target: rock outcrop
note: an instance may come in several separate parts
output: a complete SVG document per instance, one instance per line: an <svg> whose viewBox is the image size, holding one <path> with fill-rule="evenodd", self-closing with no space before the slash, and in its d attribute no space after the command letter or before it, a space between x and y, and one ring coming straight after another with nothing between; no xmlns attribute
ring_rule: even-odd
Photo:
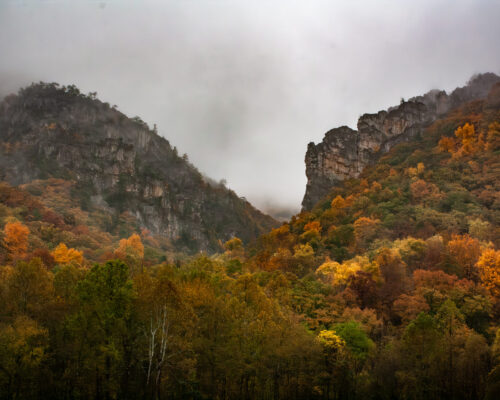
<svg viewBox="0 0 500 400"><path fill-rule="evenodd" d="M129 118L109 105L96 99L94 95L83 95L73 86L61 88L57 85L40 83L21 90L19 94L7 96L0 104L0 179L17 186L37 179L60 178L74 181L75 201L81 202L82 207L98 207L118 216L125 211L136 217L138 225L170 239L177 249L214 251L220 249L220 243L236 236L247 242L277 225L275 219L263 214L223 185L207 181L187 159L178 155L176 149L138 118Z"/></svg>
<svg viewBox="0 0 500 400"><path fill-rule="evenodd" d="M358 177L364 167L375 162L380 156L390 150L394 145L411 139L420 134L425 127L452 109L472 100L484 98L494 84L500 81L500 77L492 73L487 73L474 76L465 87L455 89L451 94L437 90L433 90L422 96L418 96L403 102L398 106L373 114L364 114L358 120L357 131L345 126L333 129L326 133L322 142L318 144L309 143L305 158L307 181L306 192L302 204L304 210L310 209L336 185L345 179Z"/></svg>

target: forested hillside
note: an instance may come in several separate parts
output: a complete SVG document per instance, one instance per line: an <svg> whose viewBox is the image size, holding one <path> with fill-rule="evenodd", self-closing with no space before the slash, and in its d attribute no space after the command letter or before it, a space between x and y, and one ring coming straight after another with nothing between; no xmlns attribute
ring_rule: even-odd
<svg viewBox="0 0 500 400"><path fill-rule="evenodd" d="M470 102L440 118L411 141L395 146L374 165L336 187L310 211L304 212L245 247L237 237L225 242L224 252L211 256L180 256L148 230L139 231L125 215L116 222L119 232L106 230L106 214L99 210L84 210L71 202L72 183L55 178L31 182L20 187L0 186L1 259L0 283L0 397L20 399L139 399L497 399L500 393L500 88L497 84L486 99Z"/></svg>
<svg viewBox="0 0 500 400"><path fill-rule="evenodd" d="M112 106L97 99L97 93L82 94L75 86L60 86L55 83L37 83L22 89L17 94L8 96L0 102L0 179L13 185L30 184L36 180L58 179L66 181L65 188L70 187L71 207L102 214L108 221L102 229L112 234L122 236L120 222L125 218L125 229L144 228L170 242L171 248L185 253L201 251L213 252L222 250L221 243L236 235L247 242L277 225L275 220L259 211L224 185L203 176L189 161L186 155L181 156L167 140L158 134L156 126L152 129L138 117L129 118Z"/></svg>

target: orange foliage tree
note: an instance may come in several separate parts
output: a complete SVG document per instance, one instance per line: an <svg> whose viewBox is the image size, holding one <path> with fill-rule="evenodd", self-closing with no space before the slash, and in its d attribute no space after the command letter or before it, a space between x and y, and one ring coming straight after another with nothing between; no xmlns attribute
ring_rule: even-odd
<svg viewBox="0 0 500 400"><path fill-rule="evenodd" d="M320 231L321 233L321 226L319 221L312 221L307 223L304 227L304 233L300 236L301 240L308 242L311 242L315 240L320 240L321 236Z"/></svg>
<svg viewBox="0 0 500 400"><path fill-rule="evenodd" d="M83 264L83 254L82 252L72 248L68 248L64 243L60 243L54 250L51 254L52 254L55 262L62 265L75 263L79 265Z"/></svg>
<svg viewBox="0 0 500 400"><path fill-rule="evenodd" d="M12 260L16 260L24 258L26 254L28 246L28 238L30 231L28 227L23 224L19 222L10 222L5 225L4 230L4 242L10 256Z"/></svg>
<svg viewBox="0 0 500 400"><path fill-rule="evenodd" d="M457 264L462 267L466 278L472 280L477 278L477 272L475 268L475 265L481 253L481 248L478 240L470 237L469 235L453 235L452 240L449 241L447 245L448 252Z"/></svg>
<svg viewBox="0 0 500 400"><path fill-rule="evenodd" d="M319 233L321 230L321 226L319 222L317 221L311 221L304 226L304 232L311 231L315 231Z"/></svg>
<svg viewBox="0 0 500 400"><path fill-rule="evenodd" d="M124 260L129 259L133 261L139 261L143 259L144 255L144 247L140 237L138 234L132 234L129 238L125 239L121 239L119 243L119 247L115 251L115 256Z"/></svg>
<svg viewBox="0 0 500 400"><path fill-rule="evenodd" d="M423 292L423 288L431 288L438 291L443 292L448 291L456 285L458 281L458 277L456 275L452 275L448 274L441 270L433 271L418 269L413 272L413 280L415 288L417 292Z"/></svg>
<svg viewBox="0 0 500 400"><path fill-rule="evenodd" d="M456 139L449 137L444 137L439 141L438 146L439 150L443 152L448 152L456 156L460 156L473 154L485 147L484 139L480 135L476 133L474 124L466 123L462 126L457 128L454 132ZM493 132L492 137L495 135L494 126L492 132ZM491 142L495 142L493 138Z"/></svg>
<svg viewBox="0 0 500 400"><path fill-rule="evenodd" d="M341 195L337 195L332 201L331 203L331 207L338 210L345 208L347 205L346 201L344 199Z"/></svg>
<svg viewBox="0 0 500 400"><path fill-rule="evenodd" d="M498 122L493 122L488 126L488 130L486 144L486 149L489 150L494 151L500 149L500 123Z"/></svg>
<svg viewBox="0 0 500 400"><path fill-rule="evenodd" d="M413 320L416 316L422 312L426 312L430 310L430 308L426 300L422 295L418 294L414 295L410 295L402 294L399 298L394 301L393 308L395 313L403 322L407 323Z"/></svg>
<svg viewBox="0 0 500 400"><path fill-rule="evenodd" d="M425 204L429 200L439 197L439 188L435 184L426 182L425 180L419 179L410 185L410 188L413 198L418 201L423 201Z"/></svg>
<svg viewBox="0 0 500 400"><path fill-rule="evenodd" d="M356 242L356 246L360 249L362 249L372 240L376 237L379 230L381 221L378 219L374 219L367 217L361 217L354 222L354 233Z"/></svg>
<svg viewBox="0 0 500 400"><path fill-rule="evenodd" d="M476 152L482 148L484 144L478 134L476 134L474 125L467 123L464 125L456 129L455 135L462 145L458 151L457 155L467 155L472 154Z"/></svg>
<svg viewBox="0 0 500 400"><path fill-rule="evenodd" d="M438 147L441 152L445 152L454 153L456 148L456 143L454 139L450 137L442 137L438 143Z"/></svg>

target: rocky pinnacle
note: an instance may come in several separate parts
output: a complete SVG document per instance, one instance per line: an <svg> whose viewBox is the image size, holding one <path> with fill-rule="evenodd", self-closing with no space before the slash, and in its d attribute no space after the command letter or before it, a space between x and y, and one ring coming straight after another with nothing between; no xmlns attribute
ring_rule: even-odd
<svg viewBox="0 0 500 400"><path fill-rule="evenodd" d="M309 210L334 187L344 180L358 177L364 167L375 162L380 156L388 151L396 144L407 141L421 134L422 130L439 117L451 110L467 102L485 97L493 85L500 81L500 77L492 73L486 73L472 77L466 86L454 90L451 94L438 90L433 90L423 95L412 98L407 101L402 101L400 105L374 114L365 114L360 117L357 124L357 131L345 126L330 130L325 135L322 142L317 144L309 143L305 158L307 182L306 190L302 203L303 210Z"/></svg>

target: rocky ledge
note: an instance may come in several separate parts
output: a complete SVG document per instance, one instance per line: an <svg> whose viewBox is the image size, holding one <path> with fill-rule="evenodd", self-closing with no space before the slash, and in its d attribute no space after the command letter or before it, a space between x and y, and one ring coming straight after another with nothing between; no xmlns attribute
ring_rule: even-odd
<svg viewBox="0 0 500 400"><path fill-rule="evenodd" d="M346 179L358 177L364 167L375 162L380 156L388 151L395 145L401 142L407 141L421 133L423 129L435 120L449 111L467 102L478 99L485 98L493 85L500 81L500 77L492 73L486 73L473 76L466 86L454 90L451 94L438 90L433 90L423 95L412 98L407 101L402 101L400 105L374 114L365 114L360 117L357 124L357 131L345 126L335 128L327 132L322 142L318 144L309 143L305 158L306 168L306 173L308 180L302 206L304 210L309 210L337 184Z"/></svg>

